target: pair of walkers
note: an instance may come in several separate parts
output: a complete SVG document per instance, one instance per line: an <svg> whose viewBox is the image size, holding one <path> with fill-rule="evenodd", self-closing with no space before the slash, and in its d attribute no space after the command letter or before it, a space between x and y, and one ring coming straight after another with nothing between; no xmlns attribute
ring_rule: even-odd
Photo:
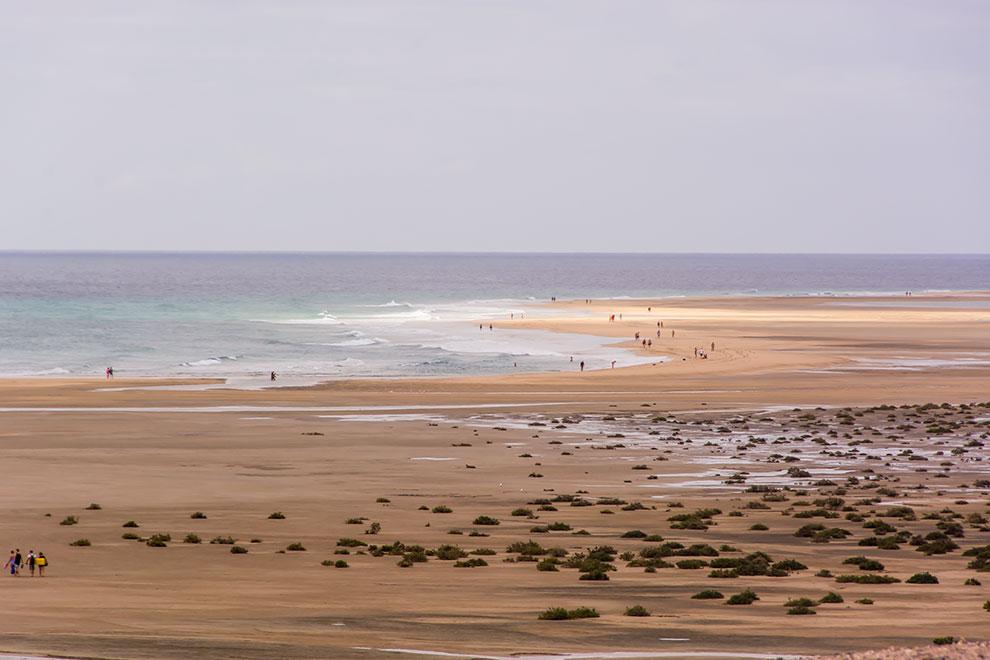
<svg viewBox="0 0 990 660"><path fill-rule="evenodd" d="M43 552L34 553L36 551L30 549L26 557L22 555L20 549L10 550L10 555L3 568L9 571L9 575L13 576L17 576L21 573L22 568L26 566L31 576L34 577L36 570L39 577L44 577L45 568L48 566L48 560Z"/></svg>

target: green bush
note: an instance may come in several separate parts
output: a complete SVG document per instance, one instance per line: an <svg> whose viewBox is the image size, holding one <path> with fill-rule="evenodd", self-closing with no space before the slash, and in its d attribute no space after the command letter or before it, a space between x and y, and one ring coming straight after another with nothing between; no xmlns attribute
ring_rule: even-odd
<svg viewBox="0 0 990 660"><path fill-rule="evenodd" d="M96 503L90 503L86 508L86 510L101 510L102 506L100 504Z"/></svg>
<svg viewBox="0 0 990 660"><path fill-rule="evenodd" d="M137 528L140 526L133 520L129 520L122 525L122 528Z"/></svg>
<svg viewBox="0 0 990 660"><path fill-rule="evenodd" d="M167 533L156 533L146 540L146 545L150 547L166 547L168 542L171 542L171 536Z"/></svg>
<svg viewBox="0 0 990 660"><path fill-rule="evenodd" d="M342 547L359 547L368 546L365 542L355 539L346 537L338 538L336 545Z"/></svg>
<svg viewBox="0 0 990 660"><path fill-rule="evenodd" d="M439 514L445 514L452 513L453 509L448 506L444 505L438 505L433 507L432 513Z"/></svg>
<svg viewBox="0 0 990 660"><path fill-rule="evenodd" d="M234 545L235 541L234 537L228 536L226 537L218 536L210 540L209 544Z"/></svg>
<svg viewBox="0 0 990 660"><path fill-rule="evenodd" d="M127 533L122 534L121 538L124 540L139 540L140 536L139 535L134 533L129 532Z"/></svg>
<svg viewBox="0 0 990 660"><path fill-rule="evenodd" d="M495 526L500 524L499 520L493 517L483 515L475 518L473 524L481 526Z"/></svg>
<svg viewBox="0 0 990 660"><path fill-rule="evenodd" d="M714 590L704 590L695 594L690 598L694 599L721 599L725 597L721 592Z"/></svg>
<svg viewBox="0 0 990 660"><path fill-rule="evenodd" d="M448 544L446 544L438 547L434 552L434 556L438 559L447 561L451 561L464 558L468 556L467 553L457 546Z"/></svg>
<svg viewBox="0 0 990 660"><path fill-rule="evenodd" d="M834 592L830 592L817 601L821 604L829 604L840 603L844 602L844 598L840 595Z"/></svg>
<svg viewBox="0 0 990 660"><path fill-rule="evenodd" d="M78 524L78 517L71 515L64 518L59 524L65 526L69 526Z"/></svg>
<svg viewBox="0 0 990 660"><path fill-rule="evenodd" d="M760 599L755 592L749 588L739 593L732 595L725 603L729 605L749 605Z"/></svg>
<svg viewBox="0 0 990 660"><path fill-rule="evenodd" d="M184 543L191 544L201 544L201 538L197 534L193 533L188 533L184 539Z"/></svg>
<svg viewBox="0 0 990 660"><path fill-rule="evenodd" d="M561 607L551 607L537 617L541 620L562 620L592 618L597 618L601 615L593 608L579 607L571 610Z"/></svg>
<svg viewBox="0 0 990 660"><path fill-rule="evenodd" d="M295 542L290 544L286 548L287 551L296 552L302 552L307 550L300 542Z"/></svg>
<svg viewBox="0 0 990 660"><path fill-rule="evenodd" d="M237 545L233 545L230 549L230 554L247 554L248 552L247 548Z"/></svg>
<svg viewBox="0 0 990 660"><path fill-rule="evenodd" d="M191 520L192 519L207 519L207 518L206 514L200 511L196 511L190 515Z"/></svg>
<svg viewBox="0 0 990 660"><path fill-rule="evenodd" d="M85 538L80 538L70 543L70 546L79 547L87 547L91 546L91 542Z"/></svg>
<svg viewBox="0 0 990 660"><path fill-rule="evenodd" d="M938 584L939 582L938 578L928 572L923 572L921 573L917 573L908 578L906 582L910 584Z"/></svg>
<svg viewBox="0 0 990 660"><path fill-rule="evenodd" d="M817 614L815 610L810 607L801 605L803 606L794 606L787 610L786 615L813 615Z"/></svg>
<svg viewBox="0 0 990 660"><path fill-rule="evenodd" d="M843 583L870 584L888 584L901 582L899 579L887 575L867 574L861 574L859 575L839 575L835 577L836 582Z"/></svg>
<svg viewBox="0 0 990 660"><path fill-rule="evenodd" d="M286 516L281 512L272 512L268 517L268 519L277 520L281 520L286 518Z"/></svg>
<svg viewBox="0 0 990 660"><path fill-rule="evenodd" d="M473 558L465 560L457 561L453 564L455 568L468 568L481 567L488 566L488 564L484 559L478 558Z"/></svg>
<svg viewBox="0 0 990 660"><path fill-rule="evenodd" d="M640 617L646 617L650 616L650 612L644 607L640 605L637 605L627 608L624 614L625 616Z"/></svg>

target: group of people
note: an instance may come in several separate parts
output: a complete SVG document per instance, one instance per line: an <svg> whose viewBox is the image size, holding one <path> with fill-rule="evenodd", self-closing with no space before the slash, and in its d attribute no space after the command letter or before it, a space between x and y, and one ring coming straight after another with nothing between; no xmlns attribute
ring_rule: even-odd
<svg viewBox="0 0 990 660"><path fill-rule="evenodd" d="M14 576L20 575L22 569L25 565L31 577L35 577L36 570L39 577L44 577L45 570L48 565L48 560L44 553L39 551L37 554L34 550L30 550L25 558L19 549L10 550L10 555L4 567L5 570L9 571L9 575Z"/></svg>

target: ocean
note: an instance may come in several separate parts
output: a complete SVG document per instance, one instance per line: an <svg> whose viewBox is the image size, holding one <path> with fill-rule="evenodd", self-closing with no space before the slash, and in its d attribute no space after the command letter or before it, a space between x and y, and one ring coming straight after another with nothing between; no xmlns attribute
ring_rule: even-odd
<svg viewBox="0 0 990 660"><path fill-rule="evenodd" d="M0 253L0 376L92 376L112 365L119 376L217 376L243 383L262 382L270 370L278 371L282 383L310 382L322 378L436 376L572 369L571 356L592 368L641 362L632 352L608 347L608 338L519 330L488 330L485 321L517 315L552 315L554 309L536 305L549 299L708 295L842 295L990 289L990 255L716 255L656 254L403 254L11 253Z"/></svg>

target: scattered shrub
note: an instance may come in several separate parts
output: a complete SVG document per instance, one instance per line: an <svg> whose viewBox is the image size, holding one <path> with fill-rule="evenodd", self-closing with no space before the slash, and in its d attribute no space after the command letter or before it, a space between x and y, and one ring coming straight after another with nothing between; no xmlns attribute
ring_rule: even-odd
<svg viewBox="0 0 990 660"><path fill-rule="evenodd" d="M624 614L625 616L640 617L646 617L650 616L650 612L644 606L636 605L631 607L627 608Z"/></svg>
<svg viewBox="0 0 990 660"><path fill-rule="evenodd" d="M923 572L921 573L917 573L908 578L906 582L910 584L938 584L939 582L937 577L928 572Z"/></svg>
<svg viewBox="0 0 990 660"><path fill-rule="evenodd" d="M580 607L570 610L560 607L552 607L539 615L539 620L562 620L592 618L598 618L600 615L594 608Z"/></svg>
<svg viewBox="0 0 990 660"><path fill-rule="evenodd" d="M729 605L749 605L760 599L755 592L749 588L739 593L732 595L725 603Z"/></svg>

